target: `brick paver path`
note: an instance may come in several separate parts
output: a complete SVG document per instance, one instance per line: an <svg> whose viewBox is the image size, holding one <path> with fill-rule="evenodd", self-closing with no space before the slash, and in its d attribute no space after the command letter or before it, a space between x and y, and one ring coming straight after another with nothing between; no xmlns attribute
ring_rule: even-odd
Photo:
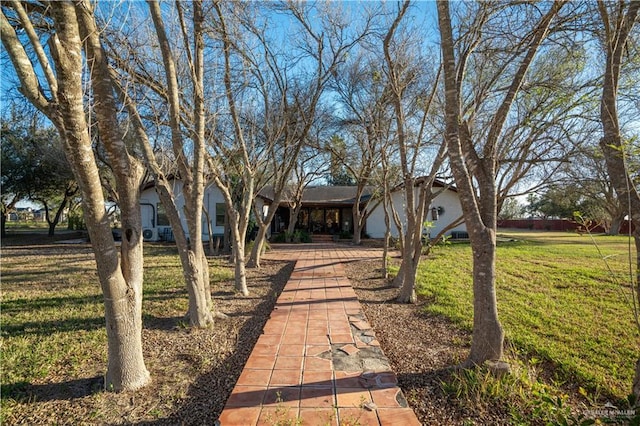
<svg viewBox="0 0 640 426"><path fill-rule="evenodd" d="M397 385L396 376L391 370L365 317L355 293L345 274L343 262L358 259L377 258L381 256L381 250L327 244L279 246L268 255L272 258L297 259L297 263L234 388L219 419L221 426L282 425L396 425L407 426L420 424Z"/></svg>

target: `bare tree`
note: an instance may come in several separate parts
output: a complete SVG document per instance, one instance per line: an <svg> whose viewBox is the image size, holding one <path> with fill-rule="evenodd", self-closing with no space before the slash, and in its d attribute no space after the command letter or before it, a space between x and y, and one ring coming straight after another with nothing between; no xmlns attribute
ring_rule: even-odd
<svg viewBox="0 0 640 426"><path fill-rule="evenodd" d="M103 291L108 345L108 362L105 387L118 391L139 389L151 380L143 359L141 333L142 327L141 313L143 276L141 219L139 204L139 189L143 174L143 167L128 151L117 119L112 86L106 59L98 38L99 31L89 2L53 2L45 8L32 4L28 13L19 1L13 1L0 16L2 41L20 80L22 94L50 119L58 130L65 143L65 151L83 196L83 211L96 259L98 277ZM83 82L83 45L90 71L95 111L101 141L106 149L117 185L120 207L122 215L123 238L119 254L115 245L107 215L99 173L92 147L91 130L85 114ZM52 24L54 32L50 34L49 54L46 53L33 23L35 19L44 19ZM36 72L25 50L27 43L34 49L42 72ZM5 13L12 13L13 22L22 28L26 36L21 41Z"/></svg>
<svg viewBox="0 0 640 426"><path fill-rule="evenodd" d="M218 119L218 129L212 145L217 152L211 163L215 181L225 197L233 235L237 290L246 293L246 280L244 276L244 242L254 197L264 179L260 175L265 171L270 175L275 198L265 217L259 216L260 228L252 256L252 264L258 264L262 244L270 218L274 215L288 183L297 157L316 118L316 111L326 84L339 62L343 60L349 50L367 30L367 22L352 36L346 36L350 22L335 8L289 2L277 6L270 13L280 13L290 19L296 32L291 38L297 41L287 54L277 50L254 21L259 19L255 5L215 2L216 19L214 29L222 46L224 58L223 70L227 117ZM302 61L309 64L308 71L302 72L290 64ZM241 197L231 197L235 185L240 187ZM257 116L265 121L261 126L255 126ZM276 162L268 160L269 154L275 154ZM289 63L279 63L282 57Z"/></svg>
<svg viewBox="0 0 640 426"><path fill-rule="evenodd" d="M209 278L208 264L202 241L202 216L205 181L205 161L207 154L205 144L204 55L204 17L201 0L192 2L192 41L190 41L182 3L176 3L183 38L182 48L186 53L190 77L190 92L193 93L192 112L193 121L188 144L183 134L182 110L180 97L184 90L179 86L176 61L166 30L159 3L155 1L147 1L161 50L167 87L167 99L169 107L169 119L173 152L178 166L185 203L185 214L189 236L189 241L183 232L175 233L189 297L189 312L190 324L203 328L213 322L212 305ZM177 230L182 228L175 204L175 199L168 190L169 185L156 167L151 167L157 182L163 180L159 193L164 205L174 213L169 216L172 228Z"/></svg>
<svg viewBox="0 0 640 426"><path fill-rule="evenodd" d="M424 60L415 51L418 42L403 26L403 19L409 9L410 1L406 0L401 4L383 40L383 51L389 101L393 108L393 120L395 124L395 142L399 156L399 162L402 178L401 186L404 199L404 215L407 224L398 224L398 213L393 211L393 203L388 204L392 210L392 215L403 236L401 240L402 262L397 281L401 288L397 300L404 303L413 303L417 300L415 289L417 271L422 253L422 232L426 215L426 210L435 196L433 189L436 176L444 161L444 141L429 148L428 141L431 137L428 126L428 118L435 98L439 76L439 70L434 79L421 78L421 71L424 67ZM427 173L420 173L420 157L426 154L432 150L431 162Z"/></svg>
<svg viewBox="0 0 640 426"><path fill-rule="evenodd" d="M229 228L232 238L232 259L235 265L235 289L246 297L249 293L246 278L245 251L245 242L258 176L261 171L260 164L263 160L264 146L252 145L253 129L248 129L246 134L243 124L241 89L248 87L248 75L252 71L246 69L236 72L235 67L237 59L242 66L251 64L250 51L244 47L239 15L249 6L244 4L214 1L213 6L215 13L213 30L222 47L223 61L222 65L225 106L228 112L228 121L218 120L217 129L211 133L212 148L216 153L208 159L214 183L221 191L225 201Z"/></svg>
<svg viewBox="0 0 640 426"><path fill-rule="evenodd" d="M499 12L502 5L495 9L492 4L481 3L467 24L469 28L463 39L454 40L449 1L437 2L442 54L445 93L446 141L449 160L455 180L471 242L473 257L474 317L471 353L462 366L479 365L489 360L498 360L502 359L504 334L498 316L495 287L496 229L498 198L496 183L498 160L498 141L502 134L514 101L521 89L526 75L537 52L548 33L551 22L566 2L562 1L554 2L546 13L538 18L531 30L520 40L516 39L512 59L506 65L513 64L513 70L507 70L507 65L495 75L502 76L508 71L514 72L502 98L487 124L482 140L474 139L471 124L464 115L461 106L463 85L469 59L482 40L483 28L491 18Z"/></svg>
<svg viewBox="0 0 640 426"><path fill-rule="evenodd" d="M327 167L319 151L314 148L318 143L321 137L316 134L312 139L314 141L307 142L303 148L298 159L298 163L294 169L289 183L285 189L283 199L288 207L289 211L289 223L286 231L288 235L293 235L297 225L299 214L303 206L302 202L305 189L314 181L326 173Z"/></svg>
<svg viewBox="0 0 640 426"><path fill-rule="evenodd" d="M355 183L356 190L352 212L354 230L352 243L360 245L362 232L373 206L380 197L371 194L377 169L382 161L381 157L390 132L390 109L387 88L376 58L365 51L360 51L347 66L341 68L335 75L334 89L339 95L340 103L345 111L345 117L338 122L342 132L342 137L335 137L324 146L330 153L334 167L339 166L339 170L344 170ZM366 191L370 197L363 198Z"/></svg>
<svg viewBox="0 0 640 426"><path fill-rule="evenodd" d="M267 62L266 66L255 63L255 71L259 77L259 81L274 82L271 90L263 85L261 93L266 102L259 119L265 124L258 126L268 149L265 150L267 172L263 179L264 183L269 183L272 191L273 199L263 217L263 211L256 215L259 227L249 261L249 266L260 267L260 258L268 227L273 219L291 180L292 174L299 162L299 156L304 148L311 130L318 118L317 110L328 81L335 72L336 67L354 43L333 44L334 51L329 55L321 54L329 42L318 35L312 33L314 42L305 49L305 60L310 60L309 68L314 71L299 76L287 78L287 66L300 58L289 56L284 64L278 62L278 56L286 56L282 54L276 55L271 42L266 38L264 32L251 25L250 30L260 41L260 47L264 52L261 56ZM297 19L307 32L312 31L309 22L304 21L303 13L293 5L288 5L288 11Z"/></svg>
<svg viewBox="0 0 640 426"><path fill-rule="evenodd" d="M150 0L148 4L153 24L153 31L147 32L147 27L141 24L131 31L136 31L134 36L112 31L104 41L110 48L110 57L116 66L111 71L117 81L120 98L126 108L130 124L134 131L136 144L154 181L160 199L165 209L177 245L189 298L189 307L187 315L192 326L207 327L219 313L214 313L210 290L209 269L202 241L202 221L204 188L206 183L204 160L207 155L205 148L203 12L201 2L192 2L190 7L180 2L176 2L174 10L178 16L178 30L181 36L175 43L179 48L174 47L169 39L167 27L158 3ZM169 128L170 150L154 149L149 134L162 131ZM159 51L150 50L150 55L138 45L133 44L131 39L158 40ZM184 213L179 210L173 183L173 178L178 178L184 202ZM182 219L183 214L187 225L185 230ZM188 99L187 93L194 95Z"/></svg>
<svg viewBox="0 0 640 426"><path fill-rule="evenodd" d="M606 54L606 58L600 108L603 136L600 141L600 145L604 154L610 179L622 204L628 208L628 214L635 227L633 233L636 251L636 264L635 289L632 293L633 306L636 323L640 331L640 193L637 186L633 182L628 164L627 151L628 145L622 138L618 112L618 91L621 74L624 53L640 13L640 1L635 0L628 3L622 2L612 4L602 1L598 1L598 7L604 30L603 42ZM640 399L640 357L636 363L634 380L632 387L632 391L636 398L636 404Z"/></svg>

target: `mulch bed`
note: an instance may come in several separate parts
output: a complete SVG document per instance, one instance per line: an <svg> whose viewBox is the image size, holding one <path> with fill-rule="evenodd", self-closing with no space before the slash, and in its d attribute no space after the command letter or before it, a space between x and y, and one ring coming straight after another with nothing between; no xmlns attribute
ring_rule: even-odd
<svg viewBox="0 0 640 426"><path fill-rule="evenodd" d="M414 305L402 304L395 302L399 289L390 286L388 282L381 277L380 260L349 262L346 267L347 274L353 285L368 320L375 331L382 348L398 378L399 385L418 418L424 425L493 424L491 425L509 424L509 414L501 407L492 407L484 412L470 411L443 391L442 383L448 379L452 373L451 367L460 363L467 356L472 335L458 328L442 317L424 312L425 300Z"/></svg>

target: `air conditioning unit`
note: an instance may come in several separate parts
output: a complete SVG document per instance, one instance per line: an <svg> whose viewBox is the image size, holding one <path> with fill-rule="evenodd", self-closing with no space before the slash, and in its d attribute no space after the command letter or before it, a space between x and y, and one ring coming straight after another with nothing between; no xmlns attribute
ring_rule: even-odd
<svg viewBox="0 0 640 426"><path fill-rule="evenodd" d="M157 229L153 228L146 228L144 229L143 230L143 239L144 241L153 242L158 241L158 233Z"/></svg>

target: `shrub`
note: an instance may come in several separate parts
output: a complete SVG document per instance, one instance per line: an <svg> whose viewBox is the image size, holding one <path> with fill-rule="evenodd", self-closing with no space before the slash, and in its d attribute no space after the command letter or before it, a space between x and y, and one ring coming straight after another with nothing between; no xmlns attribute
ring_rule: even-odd
<svg viewBox="0 0 640 426"><path fill-rule="evenodd" d="M296 230L293 235L293 242L307 243L311 243L312 242L312 238L310 234L307 231L303 230Z"/></svg>
<svg viewBox="0 0 640 426"><path fill-rule="evenodd" d="M351 239L353 238L353 234L348 231L341 231L338 235L340 239Z"/></svg>

